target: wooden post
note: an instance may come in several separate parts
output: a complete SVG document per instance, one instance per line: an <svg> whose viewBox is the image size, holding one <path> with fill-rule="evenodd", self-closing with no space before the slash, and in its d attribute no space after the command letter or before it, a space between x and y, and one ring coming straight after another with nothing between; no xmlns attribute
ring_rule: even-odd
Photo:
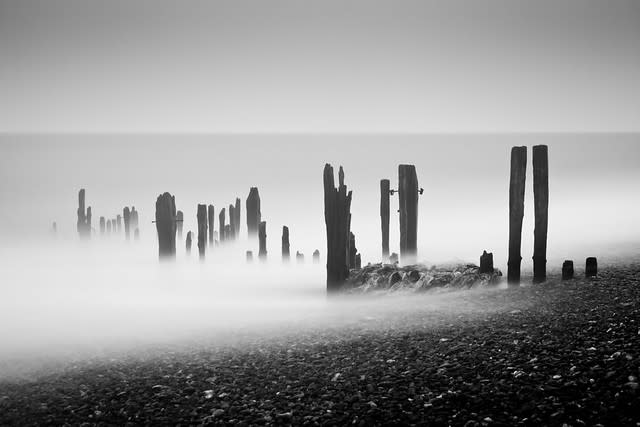
<svg viewBox="0 0 640 427"><path fill-rule="evenodd" d="M106 232L108 236L111 234L112 222L111 220L107 220L106 223Z"/></svg>
<svg viewBox="0 0 640 427"><path fill-rule="evenodd" d="M246 259L247 263L251 263L253 260L253 254L251 250L247 250L246 253Z"/></svg>
<svg viewBox="0 0 640 427"><path fill-rule="evenodd" d="M493 273L494 271L493 258L493 254L492 253L488 253L487 254L486 249L481 256L480 259L479 273L483 274L484 273Z"/></svg>
<svg viewBox="0 0 640 427"><path fill-rule="evenodd" d="M139 221L138 212L135 208L135 206L131 206L130 219L130 229L134 231L134 235L137 228L138 230ZM135 239L135 234L134 236Z"/></svg>
<svg viewBox="0 0 640 427"><path fill-rule="evenodd" d="M130 240L130 211L129 207L125 207L123 210L123 216L125 232L125 236L126 240Z"/></svg>
<svg viewBox="0 0 640 427"><path fill-rule="evenodd" d="M572 260L566 260L563 262L562 269L562 280L568 280L573 279L574 275L574 264Z"/></svg>
<svg viewBox="0 0 640 427"><path fill-rule="evenodd" d="M100 234L103 235L104 235L106 226L105 219L104 215L103 217L102 215L99 220Z"/></svg>
<svg viewBox="0 0 640 427"><path fill-rule="evenodd" d="M192 243L192 232L190 231L188 231L186 237L186 253L190 255Z"/></svg>
<svg viewBox="0 0 640 427"><path fill-rule="evenodd" d="M534 283L539 283L546 280L546 264L548 217L549 189L548 182L548 147L545 145L537 145L532 147L533 175L535 224L534 237L533 271L534 275L533 279Z"/></svg>
<svg viewBox="0 0 640 427"><path fill-rule="evenodd" d="M222 244L225 240L225 233L226 229L225 222L225 208L222 208L219 214L219 240Z"/></svg>
<svg viewBox="0 0 640 427"><path fill-rule="evenodd" d="M139 233L139 228L135 228L134 233L134 240L138 241L140 236Z"/></svg>
<svg viewBox="0 0 640 427"><path fill-rule="evenodd" d="M319 263L320 259L320 253L318 249L315 249L313 253L313 263L315 264Z"/></svg>
<svg viewBox="0 0 640 427"><path fill-rule="evenodd" d="M304 254L298 251L296 251L296 260L298 264L304 264Z"/></svg>
<svg viewBox="0 0 640 427"><path fill-rule="evenodd" d="M89 238L91 230L91 207L85 209L85 189L80 189L78 196L77 223L77 230L80 238L85 239Z"/></svg>
<svg viewBox="0 0 640 427"><path fill-rule="evenodd" d="M175 197L166 192L158 196L156 203L155 216L155 220L158 238L159 248L159 255L160 259L171 258L175 258L176 248L176 218Z"/></svg>
<svg viewBox="0 0 640 427"><path fill-rule="evenodd" d="M289 230L287 226L283 226L282 231L282 258L283 262L289 262L290 258L290 253L289 234Z"/></svg>
<svg viewBox="0 0 640 427"><path fill-rule="evenodd" d="M233 204L230 204L228 213L229 219L229 234L228 239L231 240L235 240L235 232L236 228L235 223L236 220L235 207Z"/></svg>
<svg viewBox="0 0 640 427"><path fill-rule="evenodd" d="M403 264L411 264L416 262L417 254L417 231L418 199L419 191L416 171L414 165L399 165L398 171L399 175L399 185L398 189L400 212L400 257Z"/></svg>
<svg viewBox="0 0 640 427"><path fill-rule="evenodd" d="M509 196L509 247L508 270L508 282L509 286L518 286L520 282L521 254L521 238L524 209L525 182L526 174L527 150L525 146L520 147L513 147L511 153L511 162Z"/></svg>
<svg viewBox="0 0 640 427"><path fill-rule="evenodd" d="M355 264L354 268L357 269L361 269L361 254L359 253L357 253L355 257Z"/></svg>
<svg viewBox="0 0 640 427"><path fill-rule="evenodd" d="M226 224L225 227L224 236L225 234L225 239L226 241L230 240L232 235L231 232L231 228L230 224Z"/></svg>
<svg viewBox="0 0 640 427"><path fill-rule="evenodd" d="M122 216L118 214L116 219L117 229L118 234L121 233L122 229Z"/></svg>
<svg viewBox="0 0 640 427"><path fill-rule="evenodd" d="M356 259L357 249L355 243L355 236L353 232L349 232L348 249L348 269L352 269L356 268Z"/></svg>
<svg viewBox="0 0 640 427"><path fill-rule="evenodd" d="M328 293L336 292L341 288L349 274L348 263L348 241L350 230L350 209L352 194L344 184L344 173L341 166L339 170L339 186L335 188L334 173L331 164L326 164L323 172L325 221L327 234L327 289Z"/></svg>
<svg viewBox="0 0 640 427"><path fill-rule="evenodd" d="M92 221L92 209L90 205L88 208L87 206L86 221L86 230L87 236L88 238L91 234L92 230L92 225L91 227Z"/></svg>
<svg viewBox="0 0 640 427"><path fill-rule="evenodd" d="M177 214L177 219L176 217L177 223L177 228L178 236L179 240L182 240L183 224L184 219L184 215L182 211L178 209Z"/></svg>
<svg viewBox="0 0 640 427"><path fill-rule="evenodd" d="M209 203L207 212L208 216L208 242L210 247L212 247L213 246L214 238L213 239L214 233L214 206L210 204Z"/></svg>
<svg viewBox="0 0 640 427"><path fill-rule="evenodd" d="M597 263L597 259L594 257L589 257L586 259L585 276L586 278L598 276L597 275L598 269Z"/></svg>
<svg viewBox="0 0 640 427"><path fill-rule="evenodd" d="M266 241L266 223L265 221L261 221L259 225L259 253L258 255L261 260L265 261L267 256Z"/></svg>
<svg viewBox="0 0 640 427"><path fill-rule="evenodd" d="M249 194L246 201L246 208L247 224L248 234L249 238L253 238L257 237L259 224L261 222L260 199L259 193L257 187L251 187Z"/></svg>
<svg viewBox="0 0 640 427"><path fill-rule="evenodd" d="M203 204L198 204L197 211L198 236L198 247L199 255L200 259L204 259L205 255L206 242L207 236L207 205Z"/></svg>
<svg viewBox="0 0 640 427"><path fill-rule="evenodd" d="M388 261L389 255L389 234L390 212L390 182L387 178L380 181L380 213L381 221L382 243L382 258L383 262Z"/></svg>
<svg viewBox="0 0 640 427"><path fill-rule="evenodd" d="M241 202L239 198L236 198L235 202L234 213L235 217L234 226L234 235L237 240L240 236L240 229L241 213L240 206Z"/></svg>

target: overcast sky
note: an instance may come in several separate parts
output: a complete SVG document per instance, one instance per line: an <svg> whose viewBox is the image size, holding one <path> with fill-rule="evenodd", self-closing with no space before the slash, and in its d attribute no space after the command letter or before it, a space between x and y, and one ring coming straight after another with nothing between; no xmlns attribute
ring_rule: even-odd
<svg viewBox="0 0 640 427"><path fill-rule="evenodd" d="M0 0L0 132L313 132L640 131L640 2L633 0L449 0L445 1L359 0L180 1L176 0Z"/></svg>

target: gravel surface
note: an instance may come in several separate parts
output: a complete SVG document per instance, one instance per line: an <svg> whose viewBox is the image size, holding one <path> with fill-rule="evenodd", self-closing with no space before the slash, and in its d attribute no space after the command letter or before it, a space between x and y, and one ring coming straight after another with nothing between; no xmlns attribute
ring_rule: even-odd
<svg viewBox="0 0 640 427"><path fill-rule="evenodd" d="M477 426L511 425L580 425L640 426L640 264L603 269L599 278L561 282L553 278L545 284L518 288L457 292L436 309L427 304L375 314L375 318L353 317L349 321L274 333L247 334L220 346L203 340L156 348L131 354L84 361L32 379L0 382L0 425L133 425L263 424L291 425L405 425L409 424Z"/></svg>

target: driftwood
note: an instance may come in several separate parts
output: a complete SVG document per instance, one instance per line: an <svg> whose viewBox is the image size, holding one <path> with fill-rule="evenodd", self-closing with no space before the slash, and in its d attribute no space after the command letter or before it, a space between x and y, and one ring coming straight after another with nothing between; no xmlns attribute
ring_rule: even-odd
<svg viewBox="0 0 640 427"><path fill-rule="evenodd" d="M389 234L390 212L390 182L387 178L380 181L380 212L381 222L382 244L382 259L384 263L389 259Z"/></svg>
<svg viewBox="0 0 640 427"><path fill-rule="evenodd" d="M410 264L415 263L417 255L417 233L418 201L419 191L416 170L414 165L399 165L398 171L399 177L399 185L398 189L400 221L400 256L403 264Z"/></svg>
<svg viewBox="0 0 640 427"><path fill-rule="evenodd" d="M508 284L511 286L518 286L520 282L521 258L521 237L524 212L525 181L526 175L527 150L524 146L522 147L513 147L511 153L510 181L509 194L509 247L508 270Z"/></svg>
<svg viewBox="0 0 640 427"><path fill-rule="evenodd" d="M171 258L175 258L176 248L176 218L175 197L166 192L158 196L156 203L155 216L155 222L157 231L159 247L159 255L160 259Z"/></svg>
<svg viewBox="0 0 640 427"><path fill-rule="evenodd" d="M563 262L562 269L562 280L568 280L573 279L574 275L574 264L572 260L566 260Z"/></svg>
<svg viewBox="0 0 640 427"><path fill-rule="evenodd" d="M283 262L288 262L290 259L290 253L289 234L289 230L287 226L283 226L282 231L282 258Z"/></svg>
<svg viewBox="0 0 640 427"><path fill-rule="evenodd" d="M598 272L597 259L598 258L593 257L589 257L586 259L585 276L586 277L596 277Z"/></svg>
<svg viewBox="0 0 640 427"><path fill-rule="evenodd" d="M214 239L214 223L215 213L214 206L210 204L209 203L207 211L208 223L208 242L210 247L214 246L213 245Z"/></svg>
<svg viewBox="0 0 640 427"><path fill-rule="evenodd" d="M266 260L267 255L266 242L266 223L265 221L261 221L259 225L259 253L258 255L261 260Z"/></svg>
<svg viewBox="0 0 640 427"><path fill-rule="evenodd" d="M480 263L479 272L480 274L487 273L494 273L493 253L488 253L487 254L486 249L481 256L480 259Z"/></svg>
<svg viewBox="0 0 640 427"><path fill-rule="evenodd" d="M348 242L350 230L350 221L351 217L350 210L352 194L344 184L344 173L341 166L339 170L339 184L337 189L334 182L334 172L331 164L326 164L323 171L325 221L327 234L327 291L331 293L340 289L349 275L348 260Z"/></svg>
<svg viewBox="0 0 640 427"><path fill-rule="evenodd" d="M532 150L533 172L534 198L534 213L535 217L534 240L533 269L534 276L533 279L534 283L539 283L546 280L546 263L548 219L549 188L548 183L548 147L545 145L535 145Z"/></svg>
<svg viewBox="0 0 640 427"><path fill-rule="evenodd" d="M197 211L198 236L198 248L199 256L202 260L205 256L206 243L207 235L207 205L203 204L198 204Z"/></svg>
<svg viewBox="0 0 640 427"><path fill-rule="evenodd" d="M258 233L259 223L261 222L260 199L259 193L257 187L251 187L249 194L246 201L246 208L247 224L248 234L249 238L255 238Z"/></svg>

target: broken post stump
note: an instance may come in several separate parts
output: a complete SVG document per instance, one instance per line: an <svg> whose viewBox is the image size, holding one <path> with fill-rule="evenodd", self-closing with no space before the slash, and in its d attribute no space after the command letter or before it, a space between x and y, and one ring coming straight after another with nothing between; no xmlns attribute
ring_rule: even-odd
<svg viewBox="0 0 640 427"><path fill-rule="evenodd" d="M109 235L111 234L112 222L111 220L107 220L106 223L106 234Z"/></svg>
<svg viewBox="0 0 640 427"><path fill-rule="evenodd" d="M532 147L534 199L534 215L535 219L534 238L533 271L533 282L538 283L543 282L546 278L546 263L548 220L549 187L548 184L548 147L545 145L537 145Z"/></svg>
<svg viewBox="0 0 640 427"><path fill-rule="evenodd" d="M198 204L197 211L198 236L198 245L199 257L204 260L205 254L206 243L207 235L207 205L203 204Z"/></svg>
<svg viewBox="0 0 640 427"><path fill-rule="evenodd" d="M225 220L225 208L222 208L219 214L219 229L220 233L219 240L222 244L225 240L225 233L226 229Z"/></svg>
<svg viewBox="0 0 640 427"><path fill-rule="evenodd" d="M296 251L296 260L298 264L303 264L304 262L304 254L298 251Z"/></svg>
<svg viewBox="0 0 640 427"><path fill-rule="evenodd" d="M100 232L101 235L104 235L106 227L105 217L103 216L101 216L99 220L99 224Z"/></svg>
<svg viewBox="0 0 640 427"><path fill-rule="evenodd" d="M249 264L250 263L253 261L253 254L251 250L247 250L246 253L246 260Z"/></svg>
<svg viewBox="0 0 640 427"><path fill-rule="evenodd" d="M331 293L339 290L349 275L348 256L348 249L350 230L350 210L352 194L344 184L344 172L341 166L339 170L339 184L336 189L333 167L329 164L325 164L323 174L324 196L324 209L327 238L327 292Z"/></svg>
<svg viewBox="0 0 640 427"><path fill-rule="evenodd" d="M494 271L493 258L493 253L488 253L487 254L486 249L481 256L480 259L480 263L479 272L480 274L487 273L493 273Z"/></svg>
<svg viewBox="0 0 640 427"><path fill-rule="evenodd" d="M572 260L566 260L563 262L562 269L562 280L569 280L573 279L574 275L574 264Z"/></svg>
<svg viewBox="0 0 640 427"><path fill-rule="evenodd" d="M177 224L178 240L182 240L183 227L184 215L182 211L178 209L177 213L177 217L176 220Z"/></svg>
<svg viewBox="0 0 640 427"><path fill-rule="evenodd" d="M155 216L155 220L158 238L159 248L159 259L175 258L176 248L176 218L175 197L166 192L158 196L156 203Z"/></svg>
<svg viewBox="0 0 640 427"><path fill-rule="evenodd" d="M510 183L509 190L509 247L508 270L508 282L509 286L518 286L520 282L521 258L521 238L524 209L525 182L526 174L527 150L525 146L520 147L513 147L511 151Z"/></svg>
<svg viewBox="0 0 640 427"><path fill-rule="evenodd" d="M589 278L590 277L596 277L598 272L597 259L598 258L592 257L588 257L587 259L586 257L585 277Z"/></svg>
<svg viewBox="0 0 640 427"><path fill-rule="evenodd" d="M234 233L235 238L238 239L240 236L240 228L241 214L240 205L241 203L240 198L236 198L235 202L234 213L235 216L234 225L235 226Z"/></svg>
<svg viewBox="0 0 640 427"><path fill-rule="evenodd" d="M122 216L118 214L116 220L117 228L117 232L120 233L121 233L122 229Z"/></svg>
<svg viewBox="0 0 640 427"><path fill-rule="evenodd" d="M380 181L380 212L381 222L382 244L382 258L383 262L387 262L389 255L389 234L390 212L390 182L387 178Z"/></svg>
<svg viewBox="0 0 640 427"><path fill-rule="evenodd" d="M316 264L320 262L320 253L318 249L315 249L313 253L313 263Z"/></svg>
<svg viewBox="0 0 640 427"><path fill-rule="evenodd" d="M259 193L257 187L251 187L249 194L246 201L246 208L247 224L248 234L249 238L255 238L258 233L259 223L261 222L260 199Z"/></svg>
<svg viewBox="0 0 640 427"><path fill-rule="evenodd" d="M210 204L209 203L207 211L208 223L208 242L210 247L214 246L213 245L214 239L214 206Z"/></svg>
<svg viewBox="0 0 640 427"><path fill-rule="evenodd" d="M265 261L267 256L266 241L266 223L265 221L261 221L259 225L259 253L258 255L261 260Z"/></svg>
<svg viewBox="0 0 640 427"><path fill-rule="evenodd" d="M186 237L186 253L190 255L192 243L192 232L190 231L188 231Z"/></svg>
<svg viewBox="0 0 640 427"><path fill-rule="evenodd" d="M290 259L290 253L289 234L289 230L287 226L283 226L282 231L282 258L283 262L288 262Z"/></svg>
<svg viewBox="0 0 640 427"><path fill-rule="evenodd" d="M419 191L416 170L414 165L399 165L398 171L399 177L399 185L398 189L400 220L400 256L403 264L411 264L416 262L417 252L417 229L418 201Z"/></svg>
<svg viewBox="0 0 640 427"><path fill-rule="evenodd" d="M125 236L126 240L130 240L130 211L129 207L125 207L123 210L123 218L124 222Z"/></svg>

